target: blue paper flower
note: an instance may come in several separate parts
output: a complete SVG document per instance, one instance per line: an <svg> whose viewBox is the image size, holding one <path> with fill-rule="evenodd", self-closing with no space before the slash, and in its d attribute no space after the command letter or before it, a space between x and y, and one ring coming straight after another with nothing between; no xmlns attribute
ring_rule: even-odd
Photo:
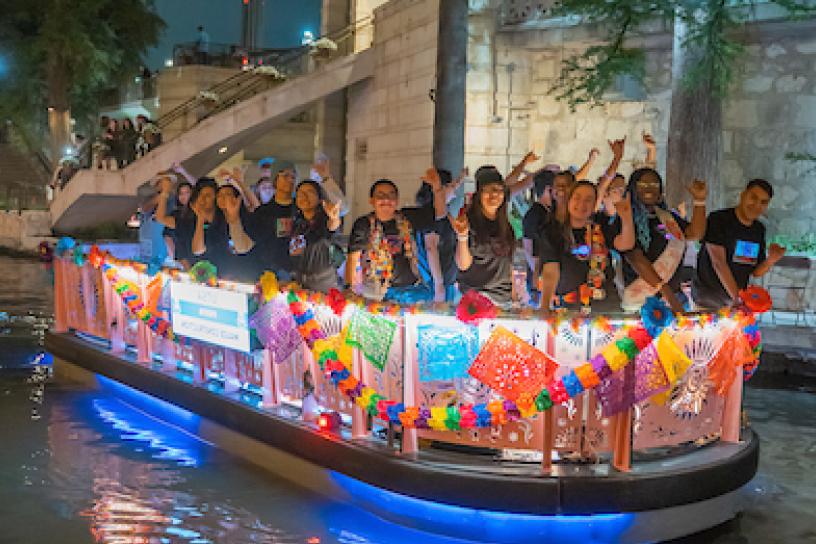
<svg viewBox="0 0 816 544"><path fill-rule="evenodd" d="M649 297L641 309L641 316L643 324L649 334L653 337L657 337L663 329L673 322L674 316L671 310L662 299L655 297Z"/></svg>
<svg viewBox="0 0 816 544"><path fill-rule="evenodd" d="M62 237L58 242L55 249L57 256L63 256L67 252L71 250L75 247L76 243L74 239L69 237Z"/></svg>
<svg viewBox="0 0 816 544"><path fill-rule="evenodd" d="M146 271L147 275L151 277L155 276L159 272L161 271L163 263L163 259L153 258L148 264Z"/></svg>

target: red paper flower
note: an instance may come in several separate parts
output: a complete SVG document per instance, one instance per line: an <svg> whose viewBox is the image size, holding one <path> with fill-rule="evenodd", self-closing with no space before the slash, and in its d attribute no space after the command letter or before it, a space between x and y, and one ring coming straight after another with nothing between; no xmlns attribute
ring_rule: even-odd
<svg viewBox="0 0 816 544"><path fill-rule="evenodd" d="M471 290L464 294L459 303L456 310L457 319L465 323L472 324L476 324L483 319L495 318L497 314L497 309L491 300L474 290Z"/></svg>
<svg viewBox="0 0 816 544"><path fill-rule="evenodd" d="M769 311L772 306L772 301L768 292L763 288L757 285L751 285L745 289L741 290L739 294L746 307L754 313L763 313Z"/></svg>
<svg viewBox="0 0 816 544"><path fill-rule="evenodd" d="M104 261L104 254L100 250L98 246L94 244L91 248L88 259L92 266L97 269L101 267Z"/></svg>
<svg viewBox="0 0 816 544"><path fill-rule="evenodd" d="M346 300L342 293L336 288L331 288L328 293L326 297L326 302L332 310L338 317L342 316L342 315L347 304Z"/></svg>

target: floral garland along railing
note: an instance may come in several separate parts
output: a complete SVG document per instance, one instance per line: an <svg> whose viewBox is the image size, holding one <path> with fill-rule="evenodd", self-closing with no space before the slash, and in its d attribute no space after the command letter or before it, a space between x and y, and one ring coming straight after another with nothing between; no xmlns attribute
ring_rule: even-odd
<svg viewBox="0 0 816 544"><path fill-rule="evenodd" d="M363 305L357 300L350 300L334 289L327 294L311 293L289 285L287 300L300 333L312 350L321 369L336 387L370 415L403 427L449 431L478 427L490 427L533 416L599 385L601 381L628 365L673 322L681 329L692 327L696 321L701 327L722 318L736 319L753 352L753 361L742 366L745 379L749 379L756 369L761 351L761 339L753 314L769 310L772 302L766 291L754 285L741 293L746 306L737 310L723 309L716 314L674 317L666 304L655 298L650 298L641 311L642 323L624 328L623 336L606 347L588 362L572 370L561 378L553 380L536 395L522 393L516 400L498 399L486 403L441 407L408 406L386 398L351 375L351 359L338 354L349 352L341 346L348 342L343 333L327 338L315 320L310 304L326 304L338 315L342 314L347 304L355 303L372 313L395 316L419 313L421 307L372 302ZM116 259L94 245L86 257L94 268L102 270L131 313L148 325L154 332L173 341L178 341L167 320L150 312L139 293L139 288L119 275L117 267L126 266L142 273L151 273L150 267L141 263ZM258 291L264 303L280 293L274 273L266 272L259 278ZM71 252L74 264L83 266L86 256L72 239L64 238L58 243L56 252L59 257ZM217 286L214 266L208 265L199 282ZM600 315L590 322L604 331L612 331L611 325L606 317ZM571 326L575 329L591 321L587 318L571 319ZM460 305L456 313L463 321L468 312ZM484 316L496 317L495 309L483 309ZM673 376L673 382L682 376L687 366ZM166 269L170 277L177 277L178 270ZM558 320L550 320L550 326L558 326Z"/></svg>

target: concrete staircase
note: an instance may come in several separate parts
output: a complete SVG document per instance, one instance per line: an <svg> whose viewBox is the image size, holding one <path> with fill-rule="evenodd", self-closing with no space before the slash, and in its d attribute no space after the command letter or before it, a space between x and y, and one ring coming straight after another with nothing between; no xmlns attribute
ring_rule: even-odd
<svg viewBox="0 0 816 544"><path fill-rule="evenodd" d="M65 188L56 194L50 208L53 230L59 234L110 222L124 222L134 211L137 205L136 194L138 187L175 162L180 162L194 176L203 175L276 125L284 122L322 98L372 76L374 72L375 59L373 47L329 62L308 73L281 83L269 89L256 89L257 94L247 94L220 111L206 117L191 128L120 171L112 171L91 169L80 171Z"/></svg>

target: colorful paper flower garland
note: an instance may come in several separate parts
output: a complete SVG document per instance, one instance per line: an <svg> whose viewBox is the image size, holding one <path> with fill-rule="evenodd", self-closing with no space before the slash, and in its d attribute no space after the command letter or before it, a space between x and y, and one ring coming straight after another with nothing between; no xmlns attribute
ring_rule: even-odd
<svg viewBox="0 0 816 544"><path fill-rule="evenodd" d="M516 400L498 399L486 403L441 407L408 406L387 399L351 375L351 356L340 357L336 345L341 339L340 335L315 344L313 350L315 359L332 383L358 406L371 415L405 428L431 429L441 431L454 431L470 428L486 428L533 416L599 385L601 381L630 364L638 354L651 344L656 338L660 338L659 349L666 361L661 361L672 384L680 379L688 366L688 359L664 331L673 321L670 309L660 301L650 301L644 313L644 323L627 329L623 337L611 343L588 362L572 370L562 378L553 380L536 395L524 392ZM759 346L757 330L752 323L745 330L753 349Z"/></svg>

